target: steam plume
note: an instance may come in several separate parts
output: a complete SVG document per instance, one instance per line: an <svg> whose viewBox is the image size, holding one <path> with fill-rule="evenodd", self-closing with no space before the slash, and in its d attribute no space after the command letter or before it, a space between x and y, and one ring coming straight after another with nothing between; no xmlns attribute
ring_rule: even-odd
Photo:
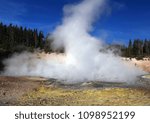
<svg viewBox="0 0 150 123"><path fill-rule="evenodd" d="M4 74L9 75L14 75L18 76L24 75L37 76L41 76L51 78L55 78L65 80L68 82L74 82L91 81L97 80L101 81L118 82L131 82L135 80L137 76L143 74L143 72L137 68L131 65L124 63L119 56L115 56L111 52L103 53L98 51L103 48L102 41L92 36L88 33L92 30L92 25L97 18L103 13L107 4L106 1L108 0L84 0L78 4L74 5L69 5L64 7L64 17L62 21L62 24L57 27L56 28L52 35L52 37L54 40L53 44L54 50L63 46L65 49L65 55L60 57L63 57L63 61L59 60L56 58L51 58L52 54L50 54L48 59L38 59L35 54L25 53L19 55L15 55L11 58L5 61L6 66L7 66Z"/></svg>

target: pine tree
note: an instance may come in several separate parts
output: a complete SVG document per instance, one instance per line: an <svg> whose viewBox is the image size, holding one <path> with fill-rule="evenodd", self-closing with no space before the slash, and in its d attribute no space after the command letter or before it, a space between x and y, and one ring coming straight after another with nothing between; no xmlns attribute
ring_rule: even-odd
<svg viewBox="0 0 150 123"><path fill-rule="evenodd" d="M128 55L128 57L132 57L132 41L130 39L129 44L127 49Z"/></svg>
<svg viewBox="0 0 150 123"><path fill-rule="evenodd" d="M43 32L41 31L39 32L38 43L38 47L41 49L43 49L43 45L44 41L43 43L44 37Z"/></svg>
<svg viewBox="0 0 150 123"><path fill-rule="evenodd" d="M145 39L143 47L143 52L144 56L148 56L149 54L149 43L147 39Z"/></svg>

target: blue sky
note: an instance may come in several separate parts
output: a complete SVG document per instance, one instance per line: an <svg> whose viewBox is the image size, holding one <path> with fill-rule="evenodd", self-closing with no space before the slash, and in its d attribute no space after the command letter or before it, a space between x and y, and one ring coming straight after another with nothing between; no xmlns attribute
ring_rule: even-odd
<svg viewBox="0 0 150 123"><path fill-rule="evenodd" d="M128 42L129 39L133 39L138 38L144 39L146 38L150 39L150 0L109 0L109 11L108 13L103 15L102 19L97 21L94 25L94 29L92 33L94 35L98 37L101 37L107 41L107 42L120 43ZM49 32L53 31L56 26L57 25L61 22L62 16L63 14L62 9L65 4L75 3L81 1L79 0L0 0L0 19L3 23L7 24L11 23L24 26L31 28L37 28L43 31L45 35Z"/></svg>

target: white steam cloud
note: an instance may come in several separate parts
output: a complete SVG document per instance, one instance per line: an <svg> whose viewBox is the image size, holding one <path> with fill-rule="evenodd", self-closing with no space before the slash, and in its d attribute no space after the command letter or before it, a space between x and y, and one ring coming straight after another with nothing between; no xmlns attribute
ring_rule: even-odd
<svg viewBox="0 0 150 123"><path fill-rule="evenodd" d="M5 75L11 75L20 76L24 75L33 76L39 76L64 80L68 82L96 81L122 82L131 82L135 80L137 76L145 73L134 66L128 64L122 61L120 57L114 55L110 52L104 53L98 51L103 48L102 41L92 36L88 33L92 30L92 25L95 20L103 13L107 5L106 2L108 0L84 0L78 4L65 6L64 9L64 16L62 24L58 26L55 30L52 35L53 39L54 39L53 46L56 49L61 47L65 47L65 55L60 55L52 54L43 56L39 59L36 54L27 53L23 53L19 55L15 55L11 58L5 61L6 66Z"/></svg>

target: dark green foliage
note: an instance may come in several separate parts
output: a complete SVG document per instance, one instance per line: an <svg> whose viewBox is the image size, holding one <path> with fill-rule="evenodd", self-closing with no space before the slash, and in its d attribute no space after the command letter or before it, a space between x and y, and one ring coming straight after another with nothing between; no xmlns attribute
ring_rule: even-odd
<svg viewBox="0 0 150 123"><path fill-rule="evenodd" d="M150 40L145 39L145 40L136 39L132 41L130 39L129 43L130 44L126 47L122 49L122 54L123 56L133 58L133 57L138 59L142 59L144 57L150 57Z"/></svg>
<svg viewBox="0 0 150 123"><path fill-rule="evenodd" d="M132 41L130 39L127 51L128 52L128 56L131 56L133 52L133 48Z"/></svg>
<svg viewBox="0 0 150 123"><path fill-rule="evenodd" d="M13 24L7 25L2 24L4 23L0 23L0 50L12 52L25 50L28 49L40 48L41 50L44 46L44 36L42 32L38 32L37 29L29 29L12 25Z"/></svg>

